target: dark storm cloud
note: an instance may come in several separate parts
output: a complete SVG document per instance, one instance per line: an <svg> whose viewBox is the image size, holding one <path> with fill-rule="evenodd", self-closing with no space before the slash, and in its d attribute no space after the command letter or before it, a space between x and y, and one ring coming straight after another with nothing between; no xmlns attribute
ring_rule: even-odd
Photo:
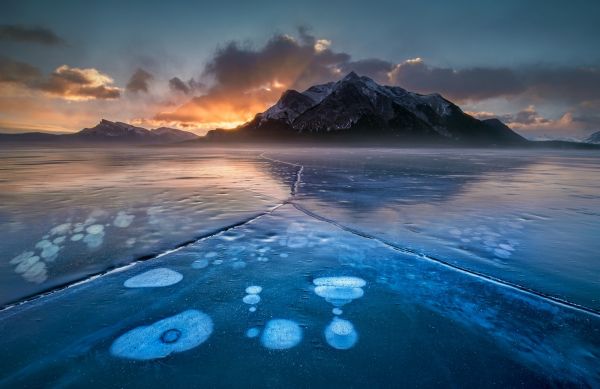
<svg viewBox="0 0 600 389"><path fill-rule="evenodd" d="M591 100L600 99L600 67L550 67L543 65L512 68L500 68L480 67L457 69L430 66L420 59L406 61L396 66L390 74L390 82L408 89L423 93L439 93L451 99L477 101L498 97L517 96L571 103L579 103Z"/></svg>
<svg viewBox="0 0 600 389"><path fill-rule="evenodd" d="M483 68L483 67L463 69L442 68L428 66L422 59L414 59L398 64L391 73L390 78L391 82L406 89L423 93L439 93L451 99L464 100L481 100L494 97L520 94L526 90L526 86L513 70L506 68Z"/></svg>
<svg viewBox="0 0 600 389"><path fill-rule="evenodd" d="M0 41L8 41L19 42L36 43L46 45L61 45L65 44L65 41L51 30L43 27L34 27L19 25L0 25Z"/></svg>
<svg viewBox="0 0 600 389"><path fill-rule="evenodd" d="M40 78L41 74L40 70L33 66L23 62L13 60L6 57L0 56L0 82L9 82L26 84Z"/></svg>
<svg viewBox="0 0 600 389"><path fill-rule="evenodd" d="M159 113L155 119L203 122L217 116L221 121L231 120L235 115L221 115L216 112L236 112L247 118L273 104L286 89L303 90L315 84L337 80L351 71L367 76L382 84L396 85L420 93L440 93L445 97L460 104L504 97L512 99L516 98L528 105L543 102L570 105L569 112L574 116L581 112L579 106L587 102L600 100L600 72L598 67L550 67L546 65L510 67L473 67L457 68L433 66L418 58L396 63L378 58L355 60L347 53L332 50L330 40L316 38L306 27L300 27L296 38L283 34L275 35L259 48L248 43L230 42L219 48L204 68L202 75L213 83L202 96L196 97L174 111ZM526 126L547 124L544 118L529 108L503 119ZM170 82L171 89L190 94L190 85L178 78L173 78Z"/></svg>
<svg viewBox="0 0 600 389"><path fill-rule="evenodd" d="M154 76L142 68L138 68L130 78L126 86L126 90L133 93L139 93L141 92L148 93L149 87L149 83L154 77Z"/></svg>
<svg viewBox="0 0 600 389"><path fill-rule="evenodd" d="M174 77L169 80L169 86L171 90L179 92L186 94L194 93L195 92L199 92L205 89L205 85L204 84L193 79L193 78L185 82L178 77Z"/></svg>
<svg viewBox="0 0 600 389"><path fill-rule="evenodd" d="M371 59L359 60L340 64L340 69L342 70L342 74L346 74L353 71L361 75L365 75L380 83L388 84L390 81L390 73L394 68L396 64L380 59L373 58Z"/></svg>

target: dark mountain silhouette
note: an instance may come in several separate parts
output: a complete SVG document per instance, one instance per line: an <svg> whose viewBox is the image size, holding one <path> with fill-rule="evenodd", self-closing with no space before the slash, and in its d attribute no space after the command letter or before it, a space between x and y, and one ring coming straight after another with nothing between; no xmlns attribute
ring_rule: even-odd
<svg viewBox="0 0 600 389"><path fill-rule="evenodd" d="M35 132L18 134L0 134L0 142L15 142L38 143L65 144L98 143L152 144L165 144L181 142L198 138L198 136L190 132L164 127L151 130L120 122L113 122L103 119L96 126L89 128L85 128L78 132L73 134L62 134L58 135L52 134Z"/></svg>
<svg viewBox="0 0 600 389"><path fill-rule="evenodd" d="M600 144L600 131L598 131L593 133L583 141L594 144Z"/></svg>
<svg viewBox="0 0 600 389"><path fill-rule="evenodd" d="M401 142L418 142L447 144L514 145L526 143L525 139L496 119L481 121L465 113L456 105L437 94L423 95L407 91L399 87L379 85L371 79L352 72L339 81L314 86L301 93L294 90L287 90L275 105L264 112L256 115L253 120L233 130L214 130L207 134L207 140L288 140L333 138L337 140L381 140Z"/></svg>

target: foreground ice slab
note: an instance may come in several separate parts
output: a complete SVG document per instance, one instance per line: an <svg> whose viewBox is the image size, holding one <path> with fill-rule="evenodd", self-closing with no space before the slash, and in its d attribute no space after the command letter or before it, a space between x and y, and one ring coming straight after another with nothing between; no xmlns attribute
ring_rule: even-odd
<svg viewBox="0 0 600 389"><path fill-rule="evenodd" d="M0 150L3 165L0 174L0 307L107 270L172 249L181 244L265 212L288 197L296 168L282 164L275 164L259 156L259 152L241 151L234 153L205 149L200 154L196 150L146 149L88 149L84 152L72 149L16 150ZM32 252L27 261L19 259ZM202 261L194 266L201 267Z"/></svg>
<svg viewBox="0 0 600 389"><path fill-rule="evenodd" d="M162 381L172 386L233 387L303 387L308 382L315 387L393 386L446 387L486 387L493 383L499 387L600 386L600 317L455 269L422 257L400 252L376 240L364 238L308 216L287 204L269 215L171 253L0 313L0 387L45 386L94 386L151 387ZM145 336L128 335L119 349L131 357L162 357L182 340L189 321L156 325L191 309L209 315L215 330L200 346L159 359L133 360L114 354L114 342L132 331L143 331ZM319 279L338 280L342 275L346 279L337 286L364 289L363 296L345 305L341 317L332 316L331 306L313 290L339 281L313 282ZM182 281L167 288L125 288L124 281L155 267L167 267L184 275ZM262 286L260 309L251 313L241 299L250 285ZM189 265L211 251L224 262L197 270ZM302 248L288 242L299 242L298 236L305 239ZM235 265L243 260L247 265L241 268Z"/></svg>
<svg viewBox="0 0 600 389"><path fill-rule="evenodd" d="M307 149L274 151L267 153L270 157L303 165L302 179L295 201L311 211L349 227L421 253L440 258L457 265L514 282L543 293L571 301L600 311L600 286L595 275L600 274L600 238L600 179L590 179L600 176L600 156L598 152L511 150L343 149L316 150Z"/></svg>

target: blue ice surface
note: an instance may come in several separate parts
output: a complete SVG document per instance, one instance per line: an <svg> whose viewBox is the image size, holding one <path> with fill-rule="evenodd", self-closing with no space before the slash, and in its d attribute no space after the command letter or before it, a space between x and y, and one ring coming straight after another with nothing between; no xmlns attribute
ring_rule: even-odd
<svg viewBox="0 0 600 389"><path fill-rule="evenodd" d="M166 357L173 353L178 353L192 349L206 341L213 331L213 323L210 317L204 313L196 310L187 310L171 317L166 318L149 325L138 327L127 332L114 341L110 348L111 353L117 357L141 360L148 360Z"/></svg>
<svg viewBox="0 0 600 389"><path fill-rule="evenodd" d="M108 386L156 386L158 381L181 387L192 382L200 386L302 386L308 382L317 387L383 385L477 387L493 382L499 387L600 386L600 317L596 314L441 263L438 259L448 260L450 252L456 254L453 264L477 257L490 262L490 267L516 269L524 263L520 253L550 219L520 212L507 218L485 219L481 226L466 226L474 216L458 218L451 223L439 216L443 202L457 207L463 197L466 209L477 209L478 203L464 193L485 182L489 169L481 178L449 176L447 181L420 158L410 161L419 174L404 171L408 187L385 184L385 179L401 176L390 169L374 176L367 158L357 158L356 176L334 182L307 167L305 180L295 201L253 221L203 239L182 248L5 311L0 312L1 347L0 387L45 386L91 386L103 381ZM149 327L191 309L208 314L216 329L206 343L163 361L133 362L110 351L117 339L136 329ZM406 229L420 238L417 254L386 244L402 245L404 229L394 229L405 220L392 212L399 203L411 202L417 208L438 214L428 224L411 214ZM167 267L185 276L181 282L168 288L124 288L125 280L157 267ZM142 355L162 355L184 340L185 324L147 332L129 346L143 343L146 351L161 347L163 352ZM49 228L44 228L32 243L7 258L10 272L27 258L37 256L52 272L69 246L62 248L55 262L45 263L34 243L43 240L56 244ZM345 303L343 317L332 317L331 306L315 293L318 286L327 293L337 289L363 289L362 297ZM105 226L106 236L100 250L108 249L112 238L144 240L138 229L128 235L110 223L119 211L115 209L91 223ZM259 311L251 314L240 300L240 291L258 280L264 289ZM151 215L155 227L169 233L169 214L164 207L135 217L130 229ZM216 252L226 265L194 270L189 265L209 252ZM337 276L361 278L366 284L315 285L314 280ZM300 328L300 341L286 352L260 346L269 338L275 345L287 344ZM593 229L593 198L587 198L588 209L579 209L586 224L584 235ZM264 335L272 318L289 318L294 325L276 326L287 330ZM345 196L318 195L328 185L349 189ZM293 206L300 204L334 221L336 225L307 215ZM248 328L262 329L260 343L243 339ZM527 286L540 285L532 276L536 263L521 275ZM385 189L406 190L407 199L384 197ZM80 241L80 249L104 259L105 251L91 251ZM352 186L353 178L373 191L369 194ZM509 261L496 255L496 248L512 253ZM77 233L79 219L71 222L69 234ZM581 261L590 246L574 253ZM559 289L549 280L543 291ZM338 201L366 200L353 206ZM367 237L341 228L349 226ZM360 333L360 341L352 340L352 333ZM572 273L578 277L585 273L579 268ZM595 290L583 281L581 289ZM51 224L59 227L66 217ZM439 166L453 166L444 159ZM335 162L345 170L346 161ZM268 255L269 262L255 260ZM444 191L458 185L450 195ZM385 243L396 231L399 235Z"/></svg>

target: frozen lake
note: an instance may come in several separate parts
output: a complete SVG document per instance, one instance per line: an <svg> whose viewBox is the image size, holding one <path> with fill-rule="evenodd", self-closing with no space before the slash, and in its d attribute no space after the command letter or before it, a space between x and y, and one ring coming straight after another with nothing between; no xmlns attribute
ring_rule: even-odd
<svg viewBox="0 0 600 389"><path fill-rule="evenodd" d="M600 386L600 155L592 152L541 151L338 149L240 150L141 148L106 150L2 150L0 176L0 304L6 307L0 313L0 386L102 386L147 387L160 380L177 386L282 387L417 386Z"/></svg>

